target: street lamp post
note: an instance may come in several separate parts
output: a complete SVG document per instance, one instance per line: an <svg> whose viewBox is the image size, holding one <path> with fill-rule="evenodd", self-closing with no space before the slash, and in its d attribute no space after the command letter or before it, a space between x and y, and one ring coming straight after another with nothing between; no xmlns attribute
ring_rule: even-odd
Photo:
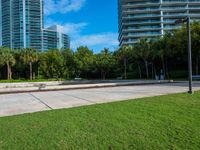
<svg viewBox="0 0 200 150"><path fill-rule="evenodd" d="M185 19L180 19L175 21L176 24L185 23L186 21L187 25L187 38L188 44L187 42L188 46L188 66L189 82L189 89L188 93L191 94L193 93L192 86L192 57L191 42L191 35L190 22L190 18L189 16Z"/></svg>

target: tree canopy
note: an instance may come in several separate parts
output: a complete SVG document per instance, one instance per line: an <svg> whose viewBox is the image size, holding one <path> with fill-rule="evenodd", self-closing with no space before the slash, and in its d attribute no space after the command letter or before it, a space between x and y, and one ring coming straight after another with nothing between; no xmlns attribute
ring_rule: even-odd
<svg viewBox="0 0 200 150"><path fill-rule="evenodd" d="M32 48L27 48L18 50L14 50L4 47L0 47L0 79L26 79L43 78L47 79L52 78L57 78L71 79L75 78L94 79L112 79L121 78L125 79L150 78L154 79L162 74L166 78L183 78L187 77L187 35L186 28L184 25L182 28L170 32L166 32L164 36L153 39L142 39L136 44L132 46L130 45L125 45L111 52L108 48L103 49L98 52L93 52L93 50L85 46L81 46L74 50L70 49L51 49L46 51L40 52ZM200 40L200 22L192 22L191 28L193 68L194 74L199 74Z"/></svg>

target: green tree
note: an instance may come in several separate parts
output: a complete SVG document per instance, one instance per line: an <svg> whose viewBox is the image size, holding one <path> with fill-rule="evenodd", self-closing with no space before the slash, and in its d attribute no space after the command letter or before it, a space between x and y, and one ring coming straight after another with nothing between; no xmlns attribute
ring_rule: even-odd
<svg viewBox="0 0 200 150"><path fill-rule="evenodd" d="M94 59L94 55L92 49L91 51L88 47L84 47L82 46L80 47L79 47L75 53L75 57L76 71L76 76L79 77L81 75L85 76L87 79L87 74L90 72L93 67Z"/></svg>
<svg viewBox="0 0 200 150"><path fill-rule="evenodd" d="M198 22L194 22L191 26L191 30L192 46L192 50L193 56L194 60L193 58L195 65L195 72L198 76L199 72L199 65L200 49L200 23Z"/></svg>
<svg viewBox="0 0 200 150"><path fill-rule="evenodd" d="M24 48L23 50L22 48L21 55L21 59L24 63L29 65L29 72L30 80L34 79L33 78L33 71L32 67L33 63L38 61L38 51L36 49L30 48Z"/></svg>
<svg viewBox="0 0 200 150"><path fill-rule="evenodd" d="M67 48L69 49L62 49L61 53L62 53L64 60L64 66L66 71L65 71L67 75L67 77L68 79L72 77L74 75L75 71L75 58L74 53L71 49Z"/></svg>
<svg viewBox="0 0 200 150"><path fill-rule="evenodd" d="M147 80L149 77L149 71L148 67L149 61L151 57L152 53L150 42L146 39L141 39L139 43L136 45L135 49L137 50L137 54L139 58L143 60L144 64L145 64L146 74Z"/></svg>
<svg viewBox="0 0 200 150"><path fill-rule="evenodd" d="M132 48L131 46L122 46L122 47L118 49L117 53L116 53L118 60L118 61L122 62L121 61L123 62L124 70L124 78L127 79L127 68L129 59L130 59Z"/></svg>
<svg viewBox="0 0 200 150"><path fill-rule="evenodd" d="M180 59L181 59L182 63L183 64L185 65L184 70L186 70L185 68L187 64L188 55L187 46L187 29L185 24L184 23L183 27L172 32L173 36L169 39L167 40L171 42L167 45L170 45L171 47L171 54L173 53L174 56ZM199 72L199 59L200 51L199 47L200 45L200 23L198 22L195 22L191 23L191 38L192 44L191 42L192 48L193 65L195 66L195 71L197 75ZM177 42L174 42L175 41Z"/></svg>
<svg viewBox="0 0 200 150"><path fill-rule="evenodd" d="M64 58L60 51L56 49L51 49L53 50L49 50L45 52L42 52L40 55L39 62L40 70L42 73L42 75L48 78L63 78L65 77L65 73L66 69L64 65Z"/></svg>
<svg viewBox="0 0 200 150"><path fill-rule="evenodd" d="M139 75L139 78L142 79L142 74L141 63L141 59L139 55L138 56L137 47L135 46L133 46L131 50L130 57L133 59L137 66Z"/></svg>
<svg viewBox="0 0 200 150"><path fill-rule="evenodd" d="M160 64L162 64L162 68L164 75L164 76L169 78L168 67L168 59L173 56L174 56L176 52L175 53L174 46L175 48L174 42L175 44L174 40L174 36L173 38L172 33L168 32L163 35L165 36L159 38L155 41L154 41L152 45L153 45L152 51L153 53L153 58L155 59L159 59L160 61L159 65Z"/></svg>
<svg viewBox="0 0 200 150"><path fill-rule="evenodd" d="M100 70L102 79L106 79L106 77L109 72L114 66L116 63L116 61L114 57L110 51L108 51L110 50L106 48L102 51L100 52L102 53L97 54L96 57L96 65L99 70Z"/></svg>
<svg viewBox="0 0 200 150"><path fill-rule="evenodd" d="M15 59L13 53L14 52L10 49L5 47L0 47L0 65L6 65L7 67L7 79L10 80L12 79L12 71L11 67L15 64Z"/></svg>

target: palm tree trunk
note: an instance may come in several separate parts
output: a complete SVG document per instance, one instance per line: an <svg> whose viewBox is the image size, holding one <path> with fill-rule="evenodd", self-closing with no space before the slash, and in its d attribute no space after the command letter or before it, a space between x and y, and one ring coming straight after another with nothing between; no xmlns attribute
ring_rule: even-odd
<svg viewBox="0 0 200 150"><path fill-rule="evenodd" d="M142 78L141 68L139 63L138 62L138 67L140 79Z"/></svg>
<svg viewBox="0 0 200 150"><path fill-rule="evenodd" d="M155 78L157 74L156 65L153 66L154 70L154 76Z"/></svg>
<svg viewBox="0 0 200 150"><path fill-rule="evenodd" d="M32 69L32 62L29 62L30 72L30 80L34 79L33 78Z"/></svg>
<svg viewBox="0 0 200 150"><path fill-rule="evenodd" d="M102 69L101 71L102 79L105 80L106 78L106 71L105 71Z"/></svg>
<svg viewBox="0 0 200 150"><path fill-rule="evenodd" d="M165 60L163 56L162 59L162 63L163 71L164 79L166 76L166 71L165 64Z"/></svg>
<svg viewBox="0 0 200 150"><path fill-rule="evenodd" d="M169 77L170 79L169 74L168 61L168 60L166 57L166 64L165 62L166 70L166 75L169 80Z"/></svg>
<svg viewBox="0 0 200 150"><path fill-rule="evenodd" d="M103 81L103 70L101 68L101 78Z"/></svg>
<svg viewBox="0 0 200 150"><path fill-rule="evenodd" d="M127 59L125 57L124 62L124 76L126 80L127 78Z"/></svg>
<svg viewBox="0 0 200 150"><path fill-rule="evenodd" d="M10 65L9 69L10 67L9 72L10 72L9 75L10 80L12 80L12 70Z"/></svg>
<svg viewBox="0 0 200 150"><path fill-rule="evenodd" d="M39 69L41 68L38 67L37 77L39 80L40 74Z"/></svg>
<svg viewBox="0 0 200 150"><path fill-rule="evenodd" d="M106 78L106 72L104 70L103 75L103 80L107 79Z"/></svg>
<svg viewBox="0 0 200 150"><path fill-rule="evenodd" d="M147 79L149 78L149 74L148 65L148 61L145 60L146 75Z"/></svg>
<svg viewBox="0 0 200 150"><path fill-rule="evenodd" d="M152 61L152 79L154 79L154 63Z"/></svg>
<svg viewBox="0 0 200 150"><path fill-rule="evenodd" d="M7 80L10 80L10 71L9 62L5 63L7 64Z"/></svg>
<svg viewBox="0 0 200 150"><path fill-rule="evenodd" d="M196 75L200 74L199 73L199 59L197 55L196 60Z"/></svg>

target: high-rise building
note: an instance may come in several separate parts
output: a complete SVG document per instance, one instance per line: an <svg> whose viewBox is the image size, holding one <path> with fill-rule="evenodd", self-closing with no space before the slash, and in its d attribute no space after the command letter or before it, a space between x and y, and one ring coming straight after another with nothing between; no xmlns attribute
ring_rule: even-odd
<svg viewBox="0 0 200 150"><path fill-rule="evenodd" d="M143 38L152 39L164 35L168 31L173 30L181 26L174 23L176 19L183 19L190 15L192 20L200 21L200 0L118 0L118 5L119 27L119 38L120 46L127 45L133 45L139 41L139 39Z"/></svg>
<svg viewBox="0 0 200 150"><path fill-rule="evenodd" d="M46 46L50 49L56 47L58 46L56 45L48 46L44 45L46 44L44 37L46 35L44 32L44 13L43 9L44 5L43 0L0 0L0 42L1 46L9 47L14 49L23 48L34 48L40 50L46 50ZM64 49L65 48L69 47L69 45L62 44ZM66 35L65 40L69 40L68 36ZM57 37L55 37L55 40L57 40Z"/></svg>
<svg viewBox="0 0 200 150"><path fill-rule="evenodd" d="M1 41L2 45L7 47L14 48L21 48L30 47L38 49L42 49L42 39L43 17L43 4L42 0L1 0L1 35L2 39Z"/></svg>
<svg viewBox="0 0 200 150"><path fill-rule="evenodd" d="M66 34L63 34L63 27L58 25L53 25L55 26L52 26L48 28L43 30L43 41L44 45L43 49L45 50L52 49L58 49L70 47L69 38Z"/></svg>

